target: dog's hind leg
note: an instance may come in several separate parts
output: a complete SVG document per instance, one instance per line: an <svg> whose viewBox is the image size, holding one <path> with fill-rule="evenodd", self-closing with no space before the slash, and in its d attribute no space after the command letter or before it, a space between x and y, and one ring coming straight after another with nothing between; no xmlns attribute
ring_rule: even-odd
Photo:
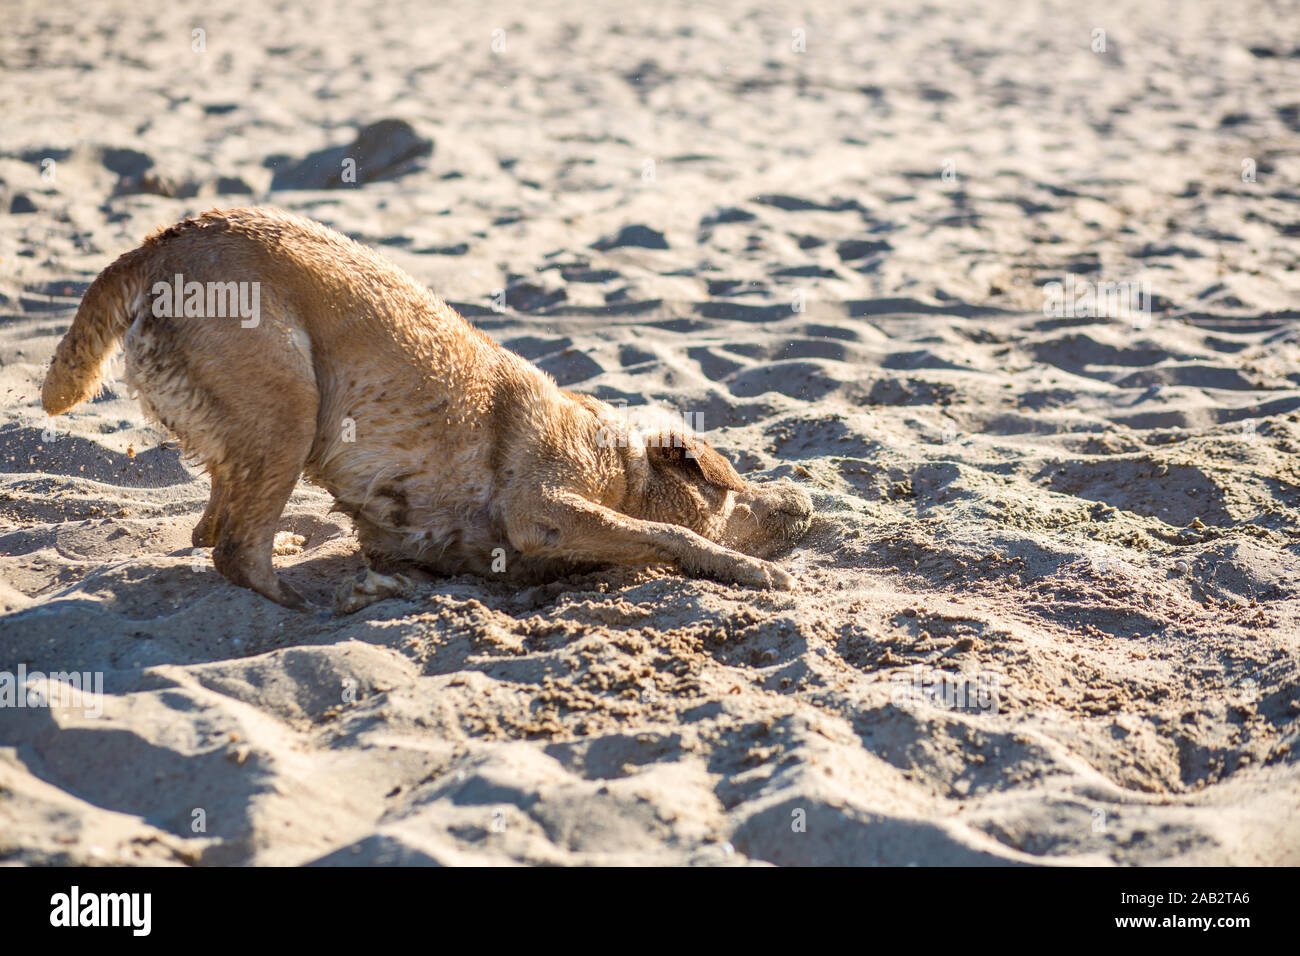
<svg viewBox="0 0 1300 956"><path fill-rule="evenodd" d="M230 481L231 489L228 500L217 514L215 524L217 529L213 555L214 565L221 574L234 583L251 589L285 606L298 607L304 603L300 595L279 578L272 565L273 546L279 518L294 488L310 449L312 429L304 436L293 436L295 421L266 421L261 427L280 430L285 439L284 446L272 454L263 449L242 450L230 459L228 473L240 476Z"/></svg>
<svg viewBox="0 0 1300 956"><path fill-rule="evenodd" d="M279 579L272 565L273 543L280 516L307 461L316 432L319 397L309 351L296 339L291 314L265 302L258 327L246 328L231 319L142 317L127 335L128 372L147 410L180 438L187 450L199 457L212 475L212 492L207 509L194 532L194 546L212 545L214 566L227 579L289 607L301 606L303 598Z"/></svg>

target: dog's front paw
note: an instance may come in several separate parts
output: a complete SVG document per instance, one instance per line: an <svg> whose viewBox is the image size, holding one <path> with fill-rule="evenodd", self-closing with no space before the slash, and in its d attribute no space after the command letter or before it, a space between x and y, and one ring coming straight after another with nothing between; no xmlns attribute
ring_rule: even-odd
<svg viewBox="0 0 1300 956"><path fill-rule="evenodd" d="M759 559L755 559L758 566L756 570L761 580L749 586L767 589L784 590L789 590L793 588L796 582L794 577L774 563Z"/></svg>
<svg viewBox="0 0 1300 956"><path fill-rule="evenodd" d="M796 578L785 570L774 564L769 562L765 562L767 570L770 576L769 588L781 590L792 590L796 584Z"/></svg>
<svg viewBox="0 0 1300 956"><path fill-rule="evenodd" d="M715 576L723 580L727 580L751 588L789 590L795 585L795 580L790 574L771 562L756 558L745 557L735 562Z"/></svg>

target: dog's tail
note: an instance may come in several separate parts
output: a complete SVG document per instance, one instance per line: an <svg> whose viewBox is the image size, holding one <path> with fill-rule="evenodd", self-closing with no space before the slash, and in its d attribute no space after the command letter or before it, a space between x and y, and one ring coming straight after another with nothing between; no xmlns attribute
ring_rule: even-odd
<svg viewBox="0 0 1300 956"><path fill-rule="evenodd" d="M148 247L139 247L117 259L96 278L84 295L72 324L58 346L42 388L42 406L51 415L62 414L98 392L109 363L135 316L144 305L148 274Z"/></svg>

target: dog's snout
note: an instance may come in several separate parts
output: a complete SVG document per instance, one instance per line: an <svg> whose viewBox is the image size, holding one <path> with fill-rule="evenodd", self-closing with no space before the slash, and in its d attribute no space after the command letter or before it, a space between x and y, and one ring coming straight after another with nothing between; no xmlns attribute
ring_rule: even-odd
<svg viewBox="0 0 1300 956"><path fill-rule="evenodd" d="M783 493L775 511L798 518L805 518L810 517L813 511L812 501L808 493L798 486L791 485L782 489Z"/></svg>
<svg viewBox="0 0 1300 956"><path fill-rule="evenodd" d="M802 536L810 527L814 508L812 499L804 489L792 482L779 481L768 483L757 483L749 485L749 494L736 502L724 537L726 545L756 556L767 556Z"/></svg>

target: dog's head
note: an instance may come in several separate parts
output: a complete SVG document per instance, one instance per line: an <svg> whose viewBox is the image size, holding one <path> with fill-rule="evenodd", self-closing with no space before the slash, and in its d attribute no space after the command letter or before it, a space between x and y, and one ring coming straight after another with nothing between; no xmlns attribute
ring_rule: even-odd
<svg viewBox="0 0 1300 956"><path fill-rule="evenodd" d="M759 557L769 557L805 534L811 521L812 504L807 492L790 482L755 483L742 479L730 462L677 418L650 409L625 410L609 433L615 435L624 460L627 494L622 510L633 517L683 526L723 546Z"/></svg>

